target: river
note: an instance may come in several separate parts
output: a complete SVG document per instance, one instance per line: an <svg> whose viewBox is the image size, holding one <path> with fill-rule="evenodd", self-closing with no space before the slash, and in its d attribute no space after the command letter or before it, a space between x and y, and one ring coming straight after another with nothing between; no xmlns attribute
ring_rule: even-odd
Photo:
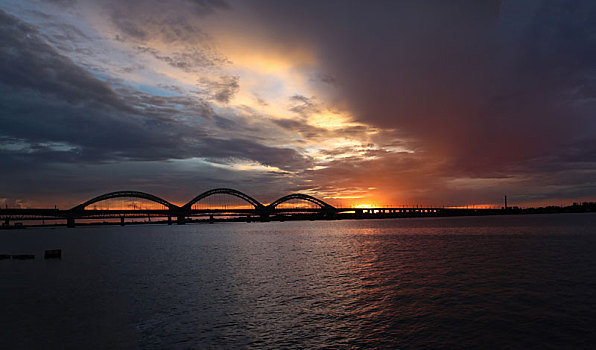
<svg viewBox="0 0 596 350"><path fill-rule="evenodd" d="M325 221L164 225L96 226L68 228L30 228L23 230L0 231L0 254L36 253L36 260L0 260L0 348L322 348L593 348L596 337L596 214L554 214L538 215ZM62 248L62 260L43 260L43 250Z"/></svg>

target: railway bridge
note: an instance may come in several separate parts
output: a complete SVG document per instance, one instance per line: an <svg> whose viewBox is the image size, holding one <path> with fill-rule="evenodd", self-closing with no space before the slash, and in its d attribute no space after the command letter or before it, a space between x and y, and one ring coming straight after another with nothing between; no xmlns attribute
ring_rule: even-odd
<svg viewBox="0 0 596 350"><path fill-rule="evenodd" d="M9 227L11 221L35 220L65 220L68 227L75 227L77 220L93 221L111 219L119 219L121 224L125 224L125 218L167 218L167 223L183 224L196 217L208 217L212 223L215 217L239 217L244 218L248 221L261 221L295 219L305 218L312 219L370 218L391 217L432 216L486 214L489 209L462 209L405 207L385 208L346 208L336 207L320 199L307 194L295 193L286 195L266 205L246 193L230 188L216 188L204 192L196 196L185 204L180 206L172 203L167 200L152 194L136 191L119 191L101 194L67 210L42 208L0 208L0 218L3 222L2 227ZM151 203L152 207L136 207L96 208L99 203L118 199L139 200ZM230 198L238 199L245 205L227 206L200 205L213 196L226 196ZM300 206L289 205L296 202L304 204Z"/></svg>

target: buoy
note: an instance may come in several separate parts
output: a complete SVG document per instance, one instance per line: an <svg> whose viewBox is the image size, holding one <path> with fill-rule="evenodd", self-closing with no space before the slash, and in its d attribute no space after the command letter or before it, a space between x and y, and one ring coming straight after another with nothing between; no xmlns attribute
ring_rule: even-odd
<svg viewBox="0 0 596 350"><path fill-rule="evenodd" d="M51 250L45 250L44 257L44 259L61 259L61 249L55 249Z"/></svg>
<svg viewBox="0 0 596 350"><path fill-rule="evenodd" d="M12 255L12 259L15 260L20 260L35 259L35 255L31 254L19 254L15 255Z"/></svg>

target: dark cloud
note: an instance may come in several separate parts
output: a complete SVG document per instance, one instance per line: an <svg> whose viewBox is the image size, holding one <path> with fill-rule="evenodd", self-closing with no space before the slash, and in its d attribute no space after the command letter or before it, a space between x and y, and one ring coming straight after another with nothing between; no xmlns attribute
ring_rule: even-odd
<svg viewBox="0 0 596 350"><path fill-rule="evenodd" d="M299 95L294 95L289 98L293 105L288 109L302 116L306 116L315 113L320 112L321 108L317 102L315 98L311 97L311 98L305 96Z"/></svg>
<svg viewBox="0 0 596 350"><path fill-rule="evenodd" d="M190 52L174 52L168 55L162 53L158 50L149 47L139 46L137 48L139 52L148 53L157 59L166 62L171 66L182 70L189 73L193 72L197 72L201 69L209 67L215 67L222 63L224 60L218 57L214 57L204 50L190 50Z"/></svg>
<svg viewBox="0 0 596 350"><path fill-rule="evenodd" d="M195 24L194 18L210 14L219 10L226 10L229 6L224 1L189 1L185 0L166 2L157 0L113 1L104 1L104 6L110 13L111 20L124 36L134 40L158 40L170 44L191 44L204 43L208 38L207 34Z"/></svg>
<svg viewBox="0 0 596 350"><path fill-rule="evenodd" d="M290 148L270 147L248 140L240 139L218 139L210 138L200 147L203 154L208 154L211 159L220 159L224 161L233 160L234 158L241 159L250 159L256 161L264 165L278 167L283 170L296 171L312 167L313 161ZM250 158L245 155L251 154Z"/></svg>
<svg viewBox="0 0 596 350"><path fill-rule="evenodd" d="M202 87L206 89L206 94L211 98L219 102L224 103L229 103L230 101L239 90L240 87L239 82L239 77L235 76L222 76L217 80L212 80L205 78L200 79L199 83Z"/></svg>
<svg viewBox="0 0 596 350"><path fill-rule="evenodd" d="M5 93L18 90L32 94L42 94L75 105L81 105L95 102L104 104L113 108L126 110L127 106L110 87L96 79L89 73L73 64L69 59L57 54L54 49L40 39L36 29L3 12L0 12L2 20L0 27L0 36L2 40L0 63L0 82Z"/></svg>
<svg viewBox="0 0 596 350"><path fill-rule="evenodd" d="M327 130L313 126L309 124L303 120L287 119L276 119L271 122L291 132L299 134L307 140L316 140L320 138L325 138L329 136Z"/></svg>
<svg viewBox="0 0 596 350"><path fill-rule="evenodd" d="M62 6L68 6L66 7L72 6L78 1L74 0L42 0L44 1Z"/></svg>
<svg viewBox="0 0 596 350"><path fill-rule="evenodd" d="M216 116L208 103L195 97L154 95L125 86L100 80L59 53L41 39L37 29L4 12L0 12L0 84L0 122L4 126L0 132L0 158L3 169L10 169L10 173L5 174L0 191L4 195L62 192L66 188L83 192L112 180L114 184L131 184L129 179L117 179L116 173L96 182L93 171L121 166L133 177L138 176L156 182L160 176L159 166L153 166L154 174L133 175L136 164L202 159L214 163L254 162L288 171L296 171L313 163L294 149L263 145L256 139L248 140L247 129L240 119L234 120ZM237 82L232 78L225 87L232 90ZM195 175L187 172L186 183L192 182ZM239 173L228 169L229 179ZM40 173L46 181L40 183ZM232 135L224 139L220 135Z"/></svg>
<svg viewBox="0 0 596 350"><path fill-rule="evenodd" d="M205 69L215 68L230 62L221 54L217 51L210 37L200 25L199 19L206 15L230 8L225 1L191 1L185 0L166 2L157 0L127 1L114 1L110 0L104 2L104 7L107 11L111 22L117 30L115 39L124 43L136 46L138 51L148 53L154 57L188 73L195 73ZM155 44L162 49L156 49Z"/></svg>
<svg viewBox="0 0 596 350"><path fill-rule="evenodd" d="M442 160L441 176L482 177L499 176L515 169L519 174L535 172L530 165L535 160L552 161L551 166L564 170L575 165L553 160L545 155L556 154L556 158L566 157L570 149L580 148L580 143L596 143L596 126L591 117L594 110L594 63L596 59L596 21L596 4L591 1L577 1L571 4L565 1L503 2L499 1L346 1L303 1L299 3L257 1L253 11L272 34L271 39L282 38L287 42L308 42L321 58L324 73L334 77L344 104L364 123L395 130L406 139L415 141L415 147ZM590 155L585 153L586 158L574 160L594 163ZM393 168L392 173L398 174L400 170Z"/></svg>
<svg viewBox="0 0 596 350"><path fill-rule="evenodd" d="M311 125L303 118L297 119L275 119L270 122L297 136L301 136L305 144L327 140L333 138L341 138L343 137L348 139L363 140L368 138L367 132L371 130L366 126L362 125L358 125L339 127L332 129L328 129ZM301 115L305 115L306 111L300 110ZM382 137L378 138L383 142ZM323 150L321 151L324 153L327 151ZM389 146L389 144L384 145Z"/></svg>
<svg viewBox="0 0 596 350"><path fill-rule="evenodd" d="M182 2L186 2L194 5L195 9L201 14L211 13L220 10L229 9L230 5L226 1L220 0L181 0Z"/></svg>
<svg viewBox="0 0 596 350"><path fill-rule="evenodd" d="M573 107L563 98L570 90L586 84L586 76L596 57L593 33L596 25L588 20L595 14L594 2L582 1L568 7L568 2L552 1L540 2L537 8L527 10L524 5L502 4L498 1L470 1L448 2L435 1L347 2L307 2L296 4L279 3L275 6L268 3L260 8L264 17L275 18L267 21L289 36L306 36L321 51L326 69L341 80L346 98L361 120L385 127L399 127L424 140L436 149L450 148L455 158L461 155L463 161L473 161L483 155L467 151L468 146L484 139L482 153L492 156L516 159L521 155L531 155L547 150L557 136L569 139L580 126L568 117L576 114ZM508 152L504 144L512 144L519 152ZM512 18L520 11L527 11L522 18ZM307 27L303 25L303 18L313 19Z"/></svg>
<svg viewBox="0 0 596 350"><path fill-rule="evenodd" d="M328 74L321 74L316 78L322 82L326 84L333 85L335 85L337 81L334 77Z"/></svg>
<svg viewBox="0 0 596 350"><path fill-rule="evenodd" d="M268 102L257 94L253 94L253 95L257 103L261 106L268 106L269 104Z"/></svg>

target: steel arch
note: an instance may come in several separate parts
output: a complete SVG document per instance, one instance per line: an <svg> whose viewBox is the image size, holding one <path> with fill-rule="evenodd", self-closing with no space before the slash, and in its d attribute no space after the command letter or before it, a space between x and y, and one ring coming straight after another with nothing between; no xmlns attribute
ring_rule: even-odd
<svg viewBox="0 0 596 350"><path fill-rule="evenodd" d="M213 189L205 192L197 196L190 201L181 208L183 208L188 210L192 208L192 204L193 205L203 199L213 195L220 194L225 194L234 196L244 200L255 207L255 209L259 209L264 207L259 201L248 195L244 193L234 189L226 188L216 188L218 189Z"/></svg>
<svg viewBox="0 0 596 350"><path fill-rule="evenodd" d="M82 210L86 207L94 203L109 199L118 198L124 198L128 197L145 199L156 203L161 204L171 209L177 208L177 206L171 203L166 200L151 194L146 193L137 191L117 191L98 196L89 200L70 209L71 211Z"/></svg>
<svg viewBox="0 0 596 350"><path fill-rule="evenodd" d="M312 196L298 193L293 193L295 194L290 194L280 198L268 205L269 208L274 209L280 204L290 200L297 199L304 200L320 206L323 209L334 209L336 208L323 201L319 199Z"/></svg>

